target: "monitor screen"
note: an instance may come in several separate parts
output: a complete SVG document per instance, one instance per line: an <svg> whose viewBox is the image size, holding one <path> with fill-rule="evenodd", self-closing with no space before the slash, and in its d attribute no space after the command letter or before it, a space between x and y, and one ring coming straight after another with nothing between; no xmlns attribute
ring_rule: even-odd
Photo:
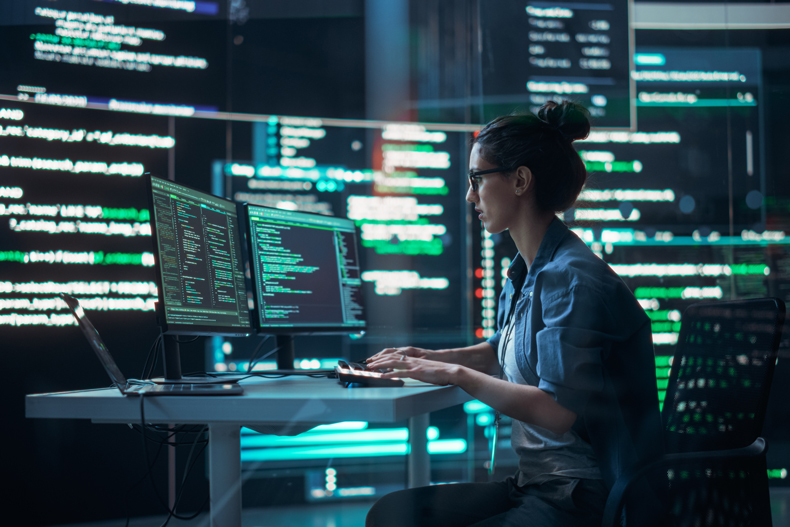
<svg viewBox="0 0 790 527"><path fill-rule="evenodd" d="M245 208L247 220L248 242L256 303L255 320L260 333L313 333L356 332L365 328L356 228L353 221L329 216L264 207L246 204Z"/></svg>
<svg viewBox="0 0 790 527"><path fill-rule="evenodd" d="M244 268L236 207L231 201L169 181L149 176L149 194L159 296L161 323L166 334L248 336L252 332L244 275Z"/></svg>

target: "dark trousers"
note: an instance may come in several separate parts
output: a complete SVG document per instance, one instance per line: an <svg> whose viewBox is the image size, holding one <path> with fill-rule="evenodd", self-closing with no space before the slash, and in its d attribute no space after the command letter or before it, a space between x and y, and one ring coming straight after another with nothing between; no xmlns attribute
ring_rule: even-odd
<svg viewBox="0 0 790 527"><path fill-rule="evenodd" d="M382 497L369 511L366 521L366 527L405 527L414 526L447 527L506 527L599 527L608 491L601 480L563 478L537 485L518 487L512 476L502 482L447 484L403 490Z"/></svg>

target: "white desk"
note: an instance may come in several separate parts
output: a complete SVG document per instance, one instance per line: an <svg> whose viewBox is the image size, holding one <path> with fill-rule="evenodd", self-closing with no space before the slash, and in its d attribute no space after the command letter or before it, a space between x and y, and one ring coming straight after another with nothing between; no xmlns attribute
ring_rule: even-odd
<svg viewBox="0 0 790 527"><path fill-rule="evenodd" d="M408 419L410 451L408 462L409 486L429 485L430 467L426 437L429 413L469 401L471 397L458 387L344 388L335 380L292 377L280 379L258 379L242 381L245 391L243 396L146 397L145 402L145 416L148 423L171 424L209 424L209 464L211 525L215 527L241 526L241 487L240 426L292 425L296 426L324 424L352 420L380 423L391 423ZM89 419L96 423L140 423L140 400L136 397L124 397L115 389L26 395L26 417L31 418Z"/></svg>

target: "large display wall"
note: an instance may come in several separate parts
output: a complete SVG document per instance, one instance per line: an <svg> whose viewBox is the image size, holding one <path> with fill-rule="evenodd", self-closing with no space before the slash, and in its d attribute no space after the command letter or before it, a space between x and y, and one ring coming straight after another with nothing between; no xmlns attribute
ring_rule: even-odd
<svg viewBox="0 0 790 527"><path fill-rule="evenodd" d="M160 513L149 488L131 485L144 474L138 436L124 427L24 420L24 393L103 387L109 382L56 295L61 291L78 296L128 376L137 376L158 330L152 308L156 294L148 213L141 175L149 171L235 200L352 218L360 230L363 289L370 327L365 335L297 338L297 367L329 366L339 358L360 359L387 345L452 346L476 342L493 334L496 299L515 248L506 236L483 233L464 200L469 140L480 122L446 110L460 99L420 101L427 88L441 88L462 58L447 59L445 70L421 55L414 58L415 117L438 116L442 122L365 122L364 27L361 8L333 17L232 20L230 2L196 2L194 11L119 1L17 1L0 34L0 44L14 52L0 55L0 238L0 334L10 377L3 387L11 427L21 432L4 437L6 451L20 452L8 464L18 483L9 498L30 508L45 494L53 512L34 509L31 525L119 517L129 488L133 514ZM776 128L783 85L764 86L765 65L779 60L770 40L743 37L739 42L663 35L639 46L639 31L630 79L635 88L636 128L629 130L617 94L606 96L614 122L602 119L587 141L576 143L591 175L579 202L561 218L625 279L652 319L659 387L662 394L682 312L693 301L772 295L789 301L787 237L788 191L775 162L783 133ZM292 444L244 431L245 468L257 474L246 483L258 504L370 498L403 485L405 428L380 429L363 422L320 431L322 439L341 432L355 450L343 459L332 448L308 456ZM488 408L473 404L432 416L436 481L483 478L492 420ZM202 340L181 346L185 369L242 369L262 338ZM773 484L783 484L790 458L786 409L774 404L765 435L773 442L769 463ZM415 49L425 49L424 29L440 8L429 2L412 8ZM530 108L568 93L521 93L501 111ZM198 465L198 480L184 507L199 508L204 490ZM98 483L105 464L119 467L121 475L111 486ZM498 444L502 470L510 469L508 434ZM483 69L482 57L470 52L467 73ZM345 493L327 493L328 469ZM475 97L486 87L465 76ZM160 482L167 476L162 457L156 470ZM776 382L773 392L782 396L784 383ZM314 42L334 42L316 52ZM781 358L777 375L788 375ZM79 494L94 495L89 507ZM485 23L476 7L467 11Z"/></svg>

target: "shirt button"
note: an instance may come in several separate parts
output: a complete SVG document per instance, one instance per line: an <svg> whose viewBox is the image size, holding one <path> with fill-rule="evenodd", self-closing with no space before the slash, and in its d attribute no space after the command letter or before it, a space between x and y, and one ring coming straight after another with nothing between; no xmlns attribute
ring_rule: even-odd
<svg viewBox="0 0 790 527"><path fill-rule="evenodd" d="M531 291L530 291L528 296L531 298L533 296L533 292Z"/></svg>

